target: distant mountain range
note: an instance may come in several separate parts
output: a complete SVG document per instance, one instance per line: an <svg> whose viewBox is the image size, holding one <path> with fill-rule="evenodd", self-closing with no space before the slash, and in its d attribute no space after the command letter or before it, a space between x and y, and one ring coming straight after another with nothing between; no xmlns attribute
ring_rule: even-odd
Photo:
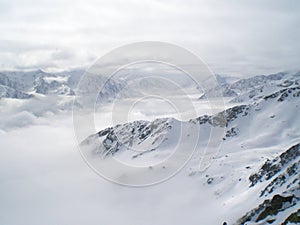
<svg viewBox="0 0 300 225"><path fill-rule="evenodd" d="M39 70L26 72L24 71L0 71L0 98L9 98L24 99L33 97L38 94L47 95L75 95L75 92L80 79L85 72L84 70L75 70L56 73L50 73ZM296 73L288 73L280 72L280 73L268 75L258 75L253 77L242 79L235 77L216 75L216 80L219 84L219 86L215 87L206 93L200 96L200 99L205 99L206 95L208 95L216 89L220 89L222 91L223 97L235 97L230 102L242 102L250 100L255 97L259 98L268 93L271 93L277 84L277 91L282 87L289 87L298 84L300 79L300 72ZM140 77L138 74L133 76L123 75L121 79L110 79L106 84L100 95L100 99L103 98L105 102L113 99L121 90L128 93L122 97L130 97L133 95L137 96L141 90L130 90L128 87L132 79L136 81ZM174 88L173 87L162 81L153 80L142 80L139 84L141 89L154 88L160 88L161 90ZM86 84L89 90L94 91L93 86L98 87L94 84L98 82L103 82L100 75L93 80L88 80ZM194 85L183 80L181 87L186 88Z"/></svg>
<svg viewBox="0 0 300 225"><path fill-rule="evenodd" d="M0 83L1 87L0 96L2 98L11 98L24 99L33 97L37 94L49 95L53 94L62 95L73 95L75 94L74 90L76 87L81 75L82 75L83 71L78 70L59 73L47 73L41 70L35 70L37 71L23 72L19 71L11 72L0 72Z"/></svg>

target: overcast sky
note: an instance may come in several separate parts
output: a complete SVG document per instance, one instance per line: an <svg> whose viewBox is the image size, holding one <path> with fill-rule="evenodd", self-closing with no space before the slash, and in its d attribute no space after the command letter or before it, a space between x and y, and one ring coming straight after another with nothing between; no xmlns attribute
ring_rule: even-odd
<svg viewBox="0 0 300 225"><path fill-rule="evenodd" d="M292 0L221 1L179 0L130 0L124 1L108 0L104 1L52 0L0 0L0 69L65 69L89 65L102 55L119 46L139 41L164 41L179 45L188 49L200 56L211 68L215 73L250 75L261 73L270 73L283 70L300 69L299 61L300 57L300 28L300 1Z"/></svg>

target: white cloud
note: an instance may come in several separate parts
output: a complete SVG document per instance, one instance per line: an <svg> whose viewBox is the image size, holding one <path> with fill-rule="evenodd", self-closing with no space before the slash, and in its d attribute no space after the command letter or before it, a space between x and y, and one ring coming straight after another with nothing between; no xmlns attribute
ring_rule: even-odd
<svg viewBox="0 0 300 225"><path fill-rule="evenodd" d="M1 180L0 205L1 214L0 224L19 225L23 224L42 225L65 224L78 225L87 224L91 225L108 224L118 225L123 224L163 225L168 224L181 225L188 221L192 225L204 221L208 224L220 224L224 216L222 204L215 200L213 193L206 189L199 191L200 183L189 177L184 173L173 178L169 181L156 186L138 189L119 186L111 183L99 177L87 166L77 150L74 142L71 117L65 117L58 120L53 120L47 125L38 125L19 129L0 134L1 149L0 154L0 176ZM212 216L209 212L213 208L221 212Z"/></svg>
<svg viewBox="0 0 300 225"><path fill-rule="evenodd" d="M241 73L252 74L256 72L274 72L278 70L297 68L297 59L300 55L300 47L298 43L300 33L296 28L300 21L299 2L295 0L285 1L221 1L189 1L189 5L183 0L171 1L142 1L131 0L124 2L114 0L110 1L51 1L47 0L39 1L30 0L26 1L6 1L1 2L2 13L0 15L0 53L1 68L12 67L43 68L52 67L67 68L76 65L81 66L93 62L95 58L118 46L136 41L155 40L174 43L190 49L201 57L218 73ZM60 59L55 58L59 52Z"/></svg>

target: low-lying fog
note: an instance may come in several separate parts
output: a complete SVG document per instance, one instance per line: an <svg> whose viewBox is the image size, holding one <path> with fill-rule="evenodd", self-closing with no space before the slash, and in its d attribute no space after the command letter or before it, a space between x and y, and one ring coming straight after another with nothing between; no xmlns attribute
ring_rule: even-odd
<svg viewBox="0 0 300 225"><path fill-rule="evenodd" d="M216 199L209 189L203 188L196 177L188 177L186 173L180 173L166 182L153 186L141 188L133 188L117 185L109 182L95 174L86 164L80 155L74 135L72 120L72 110L66 109L71 103L70 99L60 99L59 103L50 97L41 97L27 100L1 99L1 124L0 141L1 145L0 158L0 224L19 225L44 225L65 224L80 225L84 224L95 225L103 224L122 225L128 224L159 225L171 224L175 225L190 224L221 224L223 216L229 208L224 207L222 199ZM128 116L128 120L147 119L151 120L155 117L176 117L176 111L167 103L154 98L153 101L139 101L132 107ZM111 107L102 107L100 111L96 112L95 120L97 129L101 129L111 125ZM210 111L206 101L200 101L195 97L194 103L197 104L198 114L203 114ZM153 104L160 105L160 113L155 114ZM123 110L121 106L116 110ZM147 114L152 107L153 111Z"/></svg>

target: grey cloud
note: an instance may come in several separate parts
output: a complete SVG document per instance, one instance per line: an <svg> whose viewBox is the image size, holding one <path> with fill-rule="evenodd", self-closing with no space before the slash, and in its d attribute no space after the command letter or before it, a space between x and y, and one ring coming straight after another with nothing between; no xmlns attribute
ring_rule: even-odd
<svg viewBox="0 0 300 225"><path fill-rule="evenodd" d="M300 48L298 43L300 32L296 28L300 21L300 2L295 0L281 1L277 0L273 1L239 1L235 0L221 1L191 1L187 5L183 0L169 1L146 1L140 2L132 0L124 2L114 1L48 1L37 1L31 0L26 2L14 0L1 3L7 11L4 15L0 15L1 20L0 25L0 51L12 54L17 58L22 54L38 57L44 63L19 61L17 66L13 57L2 58L2 66L7 67L22 66L37 68L42 63L46 67L47 61L54 59L55 63L49 61L50 66L63 68L71 65L92 63L96 56L100 56L112 49L132 42L149 40L164 41L180 45L189 49L204 59L216 73L243 73L247 64L254 71L269 73L296 66L295 59L300 57ZM49 52L50 56L38 53L44 50ZM253 73L248 67L249 73Z"/></svg>
<svg viewBox="0 0 300 225"><path fill-rule="evenodd" d="M57 60L64 60L73 59L74 55L75 55L74 52L67 50L58 50L58 49L51 54L52 59Z"/></svg>

